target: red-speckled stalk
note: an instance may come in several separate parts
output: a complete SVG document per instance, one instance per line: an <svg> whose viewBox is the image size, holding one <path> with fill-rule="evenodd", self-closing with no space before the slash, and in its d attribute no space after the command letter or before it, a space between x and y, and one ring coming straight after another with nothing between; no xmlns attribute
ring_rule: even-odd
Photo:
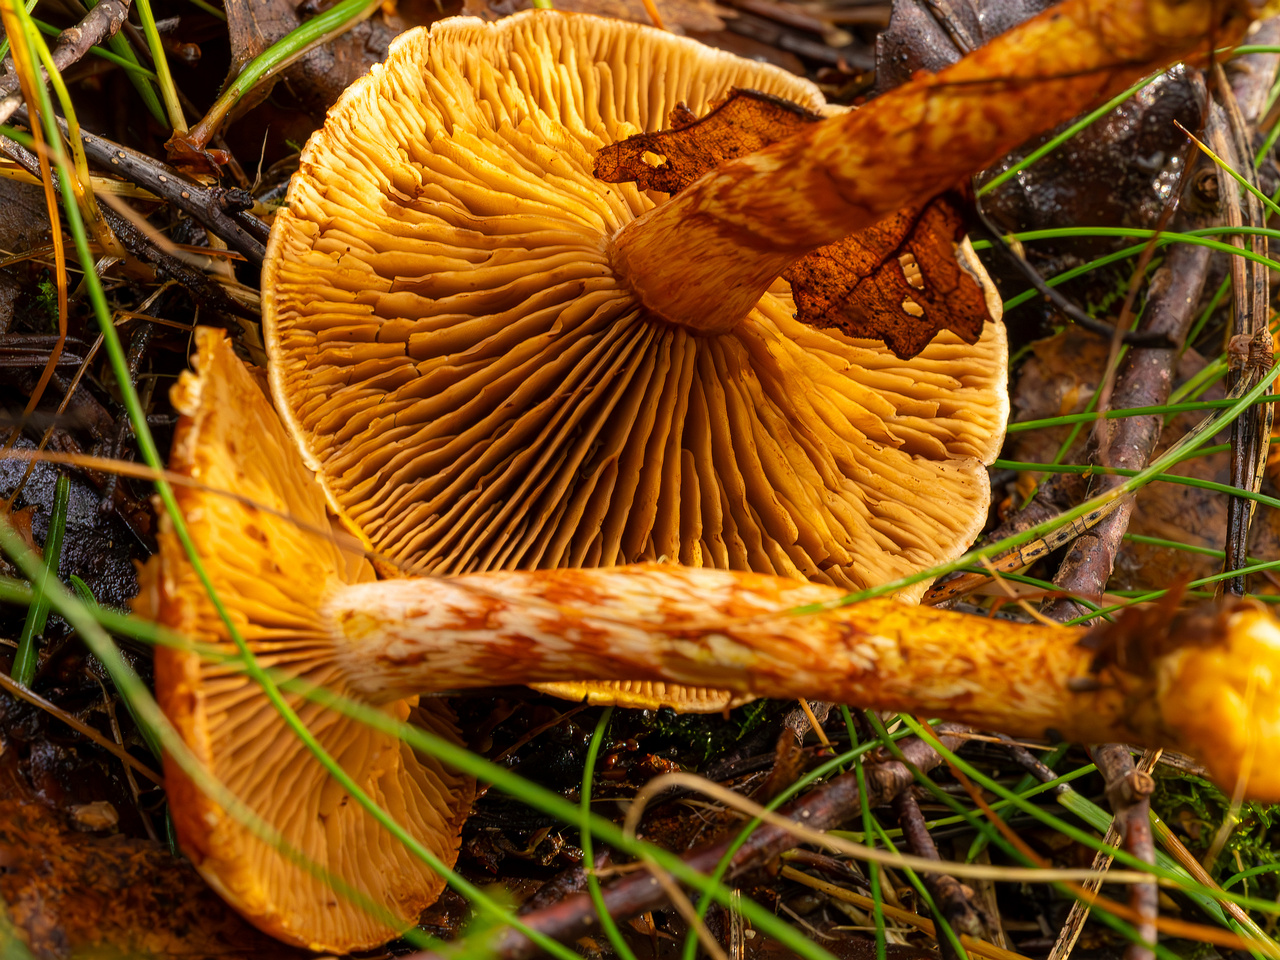
<svg viewBox="0 0 1280 960"><path fill-rule="evenodd" d="M808 127L803 133L723 166L621 230L612 243L613 264L649 309L665 318L708 333L723 333L742 320L774 279L795 259L866 227L904 207L921 204L987 166L1020 143L1126 88L1145 74L1210 47L1237 42L1251 18L1246 0L1067 0L987 44L938 75L923 74L862 108Z"/></svg>
<svg viewBox="0 0 1280 960"><path fill-rule="evenodd" d="M1002 621L877 600L810 615L789 613L798 605L836 600L840 590L766 576L655 564L607 569L488 573L451 579L387 581L339 587L326 600L322 617L337 642L339 661L353 689L380 703L416 693L499 684L596 679L649 680L715 686L763 696L806 697L952 719L1017 735L1089 742L1135 742L1178 749L1198 757L1229 790L1252 765L1248 793L1280 800L1280 628L1267 612L1245 606L1197 627L1194 636L1144 638L1145 654L1102 657L1082 644L1083 630Z"/></svg>

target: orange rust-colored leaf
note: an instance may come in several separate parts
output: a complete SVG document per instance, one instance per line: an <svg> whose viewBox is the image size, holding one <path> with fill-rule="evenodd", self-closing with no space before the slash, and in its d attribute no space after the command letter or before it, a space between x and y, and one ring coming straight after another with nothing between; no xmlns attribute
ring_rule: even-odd
<svg viewBox="0 0 1280 960"><path fill-rule="evenodd" d="M254 957L303 958L312 955L284 946L254 929L220 900L186 860L175 858L159 843L116 835L84 833L69 828L63 817L40 802L11 763L0 767L0 910L6 909L16 934L37 957L182 957L191 960L247 960Z"/></svg>
<svg viewBox="0 0 1280 960"><path fill-rule="evenodd" d="M953 248L964 233L963 216L957 199L948 195L935 199L922 208L906 208L861 231L819 249L793 264L782 276L791 283L799 320L820 329L836 328L851 338L881 340L903 360L916 355L942 330L949 329L970 344L977 341L988 314L980 286L958 263ZM682 104L670 113L668 130L636 135L598 151L594 175L607 182L634 181L640 188L675 194L721 164L754 152L793 135L823 118L784 99L748 90L734 90L699 120Z"/></svg>
<svg viewBox="0 0 1280 960"><path fill-rule="evenodd" d="M799 318L819 328L836 327L850 337L882 340L902 360L915 356L942 330L950 330L970 345L977 342L988 314L982 291L976 280L959 265L953 249L965 232L961 210L946 194L933 200L922 209L907 209L891 215L874 226L821 249L799 260L782 275L791 283Z"/></svg>
<svg viewBox="0 0 1280 960"><path fill-rule="evenodd" d="M184 135L176 134L164 144L168 159L174 166L194 176L219 176L223 167L230 162L231 156L226 150L206 148L207 138L200 135L199 131L193 131Z"/></svg>
<svg viewBox="0 0 1280 960"><path fill-rule="evenodd" d="M820 116L788 100L753 90L732 89L726 99L714 103L706 115L699 119L681 102L668 117L670 129L654 133L642 133L604 147L597 153L594 173L597 178L612 183L634 181L640 188L674 194L723 162L746 155L794 134L807 124L821 120ZM662 158L660 163L652 164L645 159L646 153Z"/></svg>

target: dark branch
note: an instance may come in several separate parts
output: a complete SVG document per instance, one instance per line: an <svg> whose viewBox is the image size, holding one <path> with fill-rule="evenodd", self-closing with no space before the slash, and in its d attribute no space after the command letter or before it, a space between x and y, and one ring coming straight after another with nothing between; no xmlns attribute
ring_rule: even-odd
<svg viewBox="0 0 1280 960"><path fill-rule="evenodd" d="M97 164L154 193L189 215L254 264L261 264L265 255L265 243L269 235L268 225L249 211L254 199L246 191L205 186L190 179L167 164L83 130L82 139L87 156ZM17 111L15 118L25 123L29 122L25 110ZM65 134L68 128L60 118L59 124Z"/></svg>
<svg viewBox="0 0 1280 960"><path fill-rule="evenodd" d="M981 939L986 935L982 918L972 901L973 891L948 874L930 873L922 875L923 882L949 924L957 932ZM930 834L923 814L911 790L902 790L893 801L893 807L909 849L915 855L940 862L941 858ZM938 936L938 945L944 957L954 956L950 943L943 937Z"/></svg>
<svg viewBox="0 0 1280 960"><path fill-rule="evenodd" d="M1114 326L1090 316L1045 281L1030 263L1011 248L999 231L988 221L979 204L978 210L987 234L995 249L1004 253L1008 259L1040 293L1050 301L1054 308L1080 327L1109 340L1115 335ZM1167 348L1171 345L1164 336L1146 331L1127 331L1121 335L1121 342L1129 345Z"/></svg>

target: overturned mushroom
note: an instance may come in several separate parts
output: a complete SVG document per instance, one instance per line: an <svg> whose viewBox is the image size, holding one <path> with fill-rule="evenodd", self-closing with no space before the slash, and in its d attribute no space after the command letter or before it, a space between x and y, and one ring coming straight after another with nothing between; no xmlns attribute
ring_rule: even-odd
<svg viewBox="0 0 1280 960"><path fill-rule="evenodd" d="M273 233L263 277L264 320L276 403L339 514L403 571L452 575L486 570L597 566L666 559L689 565L775 573L855 590L896 578L960 554L984 523L990 499L985 466L998 452L1007 413L1005 340L1001 324L985 321L982 287L956 266L976 305L971 345L945 331L912 360L901 360L881 343L799 323L788 283L780 280L754 295L731 330L707 331L653 314L635 292L645 284L618 266L613 240L664 197L593 177L597 150L630 135L659 129L681 103L699 114L735 87L752 88L830 114L818 90L802 79L652 29L593 17L533 11L492 23L456 18L399 38L386 64L349 89L309 144ZM687 266L672 259L660 268L675 283ZM998 318L999 299L987 284L986 305ZM739 244L735 255L759 261L761 254ZM694 296L720 296L714 279ZM961 257L987 282L968 250Z"/></svg>
<svg viewBox="0 0 1280 960"><path fill-rule="evenodd" d="M656 131L681 103L697 115L735 87L752 87L818 113L834 114L811 84L634 24L534 11L491 24L459 18L402 36L385 65L349 89L308 146L273 234L263 275L264 319L276 403L339 515L399 570L445 574L658 560L780 574L855 590L897 578L959 555L981 527L990 501L984 465L998 452L1006 411L1004 338L997 320L981 325L974 344L944 329L912 360L818 318L796 320L796 306L831 298L803 298L778 276L815 277L799 260L904 207L919 206L1029 136L1204 42L1238 33L1246 17L1203 0L1125 5L1070 0L934 77L923 76L861 110L817 122L757 153L727 162L668 200L628 183L606 184L592 177L597 151L632 134ZM689 702L670 691L641 690L623 702ZM919 263L892 264L907 285L920 282ZM926 310L908 294L900 305L908 316Z"/></svg>
<svg viewBox="0 0 1280 960"><path fill-rule="evenodd" d="M405 716L412 695L502 683L626 678L723 687L744 694L811 697L949 718L1016 735L1174 747L1200 758L1223 788L1266 800L1280 800L1280 625L1260 607L1238 606L1208 617L1183 636L1164 627L1101 634L955 614L883 599L807 615L794 608L839 600L840 588L763 575L653 564L605 569L510 572L374 581L362 559L341 550L325 532L325 496L297 455L260 388L219 331L197 330L199 377L185 373L174 398L183 415L170 467L213 487L226 487L306 522L296 530L280 517L202 487L177 488L196 547L229 614L264 663ZM157 651L157 690L174 723L212 771L299 849L408 924L441 885L330 780L235 665L201 661L194 651ZM286 940L338 950L360 948L391 937L400 927L368 916L249 833L168 763L175 826L199 870L246 917ZM412 832L449 861L469 785L397 743L301 701L296 705L321 742ZM164 623L231 655L236 650L164 517L150 581L153 605ZM451 729L443 706L419 709L444 733Z"/></svg>

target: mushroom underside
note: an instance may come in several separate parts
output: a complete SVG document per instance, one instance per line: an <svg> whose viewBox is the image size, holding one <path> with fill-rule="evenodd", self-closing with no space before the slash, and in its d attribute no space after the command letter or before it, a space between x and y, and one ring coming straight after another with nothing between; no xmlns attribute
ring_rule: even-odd
<svg viewBox="0 0 1280 960"><path fill-rule="evenodd" d="M165 765L170 808L179 840L206 881L251 922L282 940L312 949L340 952L377 946L409 927L445 884L349 795L291 731L258 685L240 667L238 653L166 516L162 514L158 557L148 566L138 607L194 643L210 645L213 657L164 646L156 650L157 693L162 707L198 760L275 836L258 836L166 755ZM205 486L176 486L175 494L216 593L262 666L275 669L279 683L289 680L342 695L348 692L317 611L325 592L335 584L372 580L373 569L359 551L336 542L324 499L262 391L218 329L197 328L197 375L185 374L173 393L180 420L169 467ZM356 782L425 848L452 865L474 783L398 740L295 692L284 691L283 697L318 742ZM397 720L409 719L440 736L461 742L446 702L399 700L380 708Z"/></svg>
<svg viewBox="0 0 1280 960"><path fill-rule="evenodd" d="M779 280L735 332L704 337L647 315L609 261L608 242L618 229L665 198L592 177L595 150L633 133L660 129L678 102L699 113L734 87L751 87L829 113L815 87L780 71L631 24L536 12L489 24L459 18L401 37L386 65L348 91L311 142L273 234L263 284L274 396L339 513L389 560L385 572L455 574L488 570L612 565L651 559L781 574L856 590L912 573L961 553L985 521L989 493L984 466L998 451L1006 410L1004 329L991 321L974 347L945 332L914 360L901 361L883 346L797 323L787 284Z"/></svg>

